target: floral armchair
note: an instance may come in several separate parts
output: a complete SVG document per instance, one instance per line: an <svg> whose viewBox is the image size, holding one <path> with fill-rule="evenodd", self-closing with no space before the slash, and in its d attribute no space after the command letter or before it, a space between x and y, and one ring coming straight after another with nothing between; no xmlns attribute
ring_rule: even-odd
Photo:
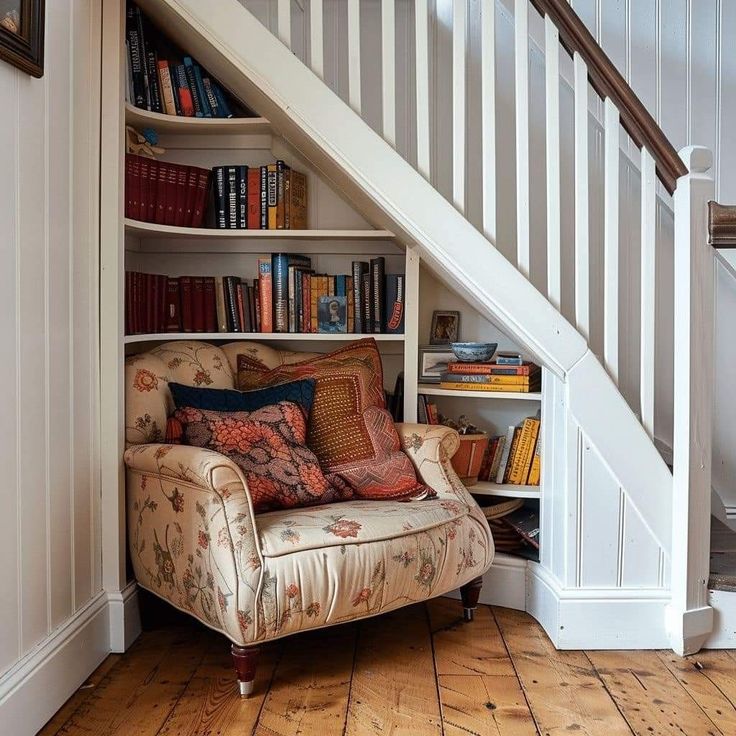
<svg viewBox="0 0 736 736"><path fill-rule="evenodd" d="M214 388L233 388L237 353L249 353L270 367L307 358L311 354L283 352L252 342L236 342L220 347L198 341L176 341L129 358L126 367L127 515L129 546L137 583L229 638L242 696L252 692L259 643L309 629L329 626L369 616L433 597L460 587L467 621L477 603L482 574L491 563L495 547L485 517L453 471L449 461L460 443L456 432L444 427L409 424L396 424L404 447L422 480L438 492L436 499L413 502L355 500L312 507L272 511L255 515L246 481L238 466L225 456L203 448L163 443L167 417L173 408L168 381Z"/></svg>

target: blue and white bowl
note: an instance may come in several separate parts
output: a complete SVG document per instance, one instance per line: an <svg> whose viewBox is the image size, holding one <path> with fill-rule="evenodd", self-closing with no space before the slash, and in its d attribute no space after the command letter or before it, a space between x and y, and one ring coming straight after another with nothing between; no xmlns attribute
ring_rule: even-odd
<svg viewBox="0 0 736 736"><path fill-rule="evenodd" d="M450 344L451 349L458 360L462 362L489 362L496 351L498 343L468 342L455 342Z"/></svg>

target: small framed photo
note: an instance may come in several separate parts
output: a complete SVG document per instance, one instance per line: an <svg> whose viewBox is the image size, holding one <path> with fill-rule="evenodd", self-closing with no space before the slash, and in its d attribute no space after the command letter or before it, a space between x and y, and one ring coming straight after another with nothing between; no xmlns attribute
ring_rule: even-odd
<svg viewBox="0 0 736 736"><path fill-rule="evenodd" d="M432 318L430 340L430 345L448 345L452 342L458 341L460 332L460 311L448 311L434 310Z"/></svg>
<svg viewBox="0 0 736 736"><path fill-rule="evenodd" d="M419 381L423 383L439 383L441 379L441 374L448 370L449 363L456 359L453 352L448 348L436 346L419 347Z"/></svg>
<svg viewBox="0 0 736 736"><path fill-rule="evenodd" d="M327 296L323 295L318 298L317 308L318 328L318 333L347 333L347 297L343 296Z"/></svg>

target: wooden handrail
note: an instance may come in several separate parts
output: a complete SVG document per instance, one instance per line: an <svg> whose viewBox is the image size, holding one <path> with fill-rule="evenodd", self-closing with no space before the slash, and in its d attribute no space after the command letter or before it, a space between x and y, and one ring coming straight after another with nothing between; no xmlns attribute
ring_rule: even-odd
<svg viewBox="0 0 736 736"><path fill-rule="evenodd" d="M571 56L577 51L587 64L589 80L598 95L603 98L610 97L619 111L622 125L639 148L646 147L655 160L658 175L665 188L672 194L676 186L676 179L688 173L676 150L654 119L566 0L530 0L533 5L541 15L548 15L558 29L561 43Z"/></svg>
<svg viewBox="0 0 736 736"><path fill-rule="evenodd" d="M720 248L736 248L736 205L723 205L711 200L708 204L708 222L709 242L713 247Z"/></svg>

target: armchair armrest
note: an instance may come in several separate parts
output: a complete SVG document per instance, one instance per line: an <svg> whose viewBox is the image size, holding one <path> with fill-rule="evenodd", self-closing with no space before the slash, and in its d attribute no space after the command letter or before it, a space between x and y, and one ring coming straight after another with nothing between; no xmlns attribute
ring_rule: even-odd
<svg viewBox="0 0 736 736"><path fill-rule="evenodd" d="M132 562L138 583L180 608L196 616L209 626L221 631L238 644L246 644L255 637L255 600L263 564L251 500L246 481L237 465L220 453L198 447L163 444L145 444L129 447L124 456L127 472L128 537Z"/></svg>
<svg viewBox="0 0 736 736"><path fill-rule="evenodd" d="M403 448L413 463L422 481L432 488L441 496L449 496L459 498L466 502L472 498L456 474L450 461L460 445L459 434L454 430L446 426L403 423L399 423L395 426L401 440Z"/></svg>

